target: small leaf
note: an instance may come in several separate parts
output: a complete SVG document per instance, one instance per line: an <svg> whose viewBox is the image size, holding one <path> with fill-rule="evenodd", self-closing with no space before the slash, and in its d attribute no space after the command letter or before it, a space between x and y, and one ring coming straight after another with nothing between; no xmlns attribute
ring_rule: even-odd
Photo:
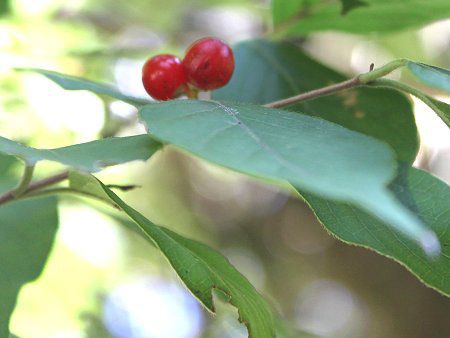
<svg viewBox="0 0 450 338"><path fill-rule="evenodd" d="M8 139L0 137L0 152L19 157L29 164L34 164L39 161L44 160L52 161L84 171L91 172L99 171L103 167L124 163L136 160L146 160L155 152L160 148L160 144L154 141L146 135L137 135L139 136L109 138L55 149L37 149L29 147Z"/></svg>
<svg viewBox="0 0 450 338"><path fill-rule="evenodd" d="M58 223L57 206L56 199L51 197L32 199L13 202L0 206L0 259L1 263L0 276L0 337L8 337L9 322L16 303L17 297L22 286L27 283L36 279L42 271L51 249L56 232Z"/></svg>
<svg viewBox="0 0 450 338"><path fill-rule="evenodd" d="M51 249L56 232L58 223L56 198L46 197L45 198L31 199L13 202L0 206L0 259L1 263L0 276L0 337L8 337L10 318L16 304L16 300L20 290L23 285L36 279L42 271Z"/></svg>
<svg viewBox="0 0 450 338"><path fill-rule="evenodd" d="M353 10L359 7L369 6L369 5L366 1L358 0L341 0L342 5L341 14L341 15L345 15L352 10Z"/></svg>
<svg viewBox="0 0 450 338"><path fill-rule="evenodd" d="M259 104L263 104L282 99L346 80L346 77L308 57L302 50L292 44L273 42L262 40L250 40L239 44L234 47L236 66L234 74L229 84L223 88L213 92L213 99ZM415 160L419 146L418 133L411 103L406 96L392 89L368 88L360 88L341 92L292 105L285 109L319 117L341 125L349 129L369 135L388 143L396 151L398 161L411 163Z"/></svg>
<svg viewBox="0 0 450 338"><path fill-rule="evenodd" d="M195 155L233 170L283 184L287 181L298 188L323 197L350 203L358 206L420 243L429 254L436 254L439 250L439 243L428 239L434 235L422 225L421 221L399 203L387 189L387 185L395 176L395 156L389 147L374 139L321 119L295 113L246 104L233 104L210 101L176 100L143 107L140 112L141 119L149 126L149 134L160 141L175 145Z"/></svg>
<svg viewBox="0 0 450 338"><path fill-rule="evenodd" d="M11 202L0 206L0 260L1 264L0 275L0 337L8 337L10 319L21 287L25 284L36 279L42 271L52 246L58 224L57 204L55 198L42 198ZM0 154L0 167L1 171L0 182L0 193L7 191L16 185L16 179L9 170L19 162L14 157Z"/></svg>
<svg viewBox="0 0 450 338"><path fill-rule="evenodd" d="M270 338L275 337L274 319L271 310L266 302L258 293L245 277L240 274L229 262L225 257L205 245L181 236L165 228L155 225L138 212L129 206L107 187L90 175L82 175L78 177L79 184L84 179L83 185L92 187L97 184L96 192L99 188L132 219L146 236L146 238L158 247L168 260L180 278L197 299L211 312L215 312L212 295L214 288L223 292L229 297L230 303L237 307L239 314L239 320L245 324L249 331L249 337Z"/></svg>
<svg viewBox="0 0 450 338"><path fill-rule="evenodd" d="M29 69L17 69L20 71L28 71L41 74L59 85L64 89L69 90L86 90L100 95L104 95L112 97L138 107L147 104L151 103L151 101L144 99L123 94L116 88L110 85L101 83L94 82L89 80L48 70L27 68Z"/></svg>
<svg viewBox="0 0 450 338"><path fill-rule="evenodd" d="M420 63L409 61L407 64L407 66L412 73L421 81L425 84L445 91L450 93L450 71L446 69Z"/></svg>
<svg viewBox="0 0 450 338"><path fill-rule="evenodd" d="M405 266L424 283L447 296L450 296L450 245L450 194L450 187L430 174L417 169L402 167L396 179L391 185L391 189L406 207L425 223L427 227L435 232L439 237L440 242L444 244L442 255L430 260L416 244L403 236L393 232L388 226L359 208L349 205L319 198L306 193L300 193L313 210L326 229L343 241L372 249L383 255L393 259Z"/></svg>

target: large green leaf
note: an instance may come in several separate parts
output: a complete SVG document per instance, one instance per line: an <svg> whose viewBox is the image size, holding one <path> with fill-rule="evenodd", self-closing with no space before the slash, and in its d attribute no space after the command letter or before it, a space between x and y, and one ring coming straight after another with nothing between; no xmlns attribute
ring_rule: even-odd
<svg viewBox="0 0 450 338"><path fill-rule="evenodd" d="M59 85L63 88L67 90L87 90L95 93L100 95L104 95L115 98L122 101L126 102L135 106L139 106L148 104L152 101L144 99L123 94L116 88L110 85L91 81L89 80L73 76L67 75L52 71L41 69L19 69L19 70L35 72L41 74L45 76Z"/></svg>
<svg viewBox="0 0 450 338"><path fill-rule="evenodd" d="M140 112L141 119L146 123L152 136L160 141L170 143L207 160L243 173L279 182L289 182L298 188L324 197L352 203L381 219L422 244L425 250L431 252L439 250L439 245L430 231L423 227L419 219L401 205L388 191L386 186L395 176L395 157L389 147L374 139L321 119L300 114L247 104L232 104L208 101L176 100L143 107Z"/></svg>
<svg viewBox="0 0 450 338"><path fill-rule="evenodd" d="M0 260L1 264L0 275L0 337L8 337L10 318L15 306L17 297L21 287L25 284L37 278L42 271L51 248L57 230L58 220L56 199L47 197L13 202L0 206ZM4 191L15 184L13 178L8 175L8 171L4 170L0 179L0 192ZM14 157L0 155L0 168L7 169L14 163Z"/></svg>
<svg viewBox="0 0 450 338"><path fill-rule="evenodd" d="M410 70L419 80L428 85L434 87L438 88L450 93L450 71L446 69L420 63L409 61L407 64L407 66Z"/></svg>
<svg viewBox="0 0 450 338"><path fill-rule="evenodd" d="M22 159L30 165L42 160L54 161L83 171L94 172L100 170L102 167L119 164L135 160L147 160L153 153L159 149L160 144L154 141L146 135L117 138L110 138L54 149L37 149L29 147L8 139L0 137L0 152L7 154L16 156Z"/></svg>
<svg viewBox="0 0 450 338"><path fill-rule="evenodd" d="M428 173L414 168L402 168L391 186L391 188L404 205L417 215L429 228L434 230L444 245L442 254L434 259L429 259L415 243L404 237L392 231L389 227L360 209L343 203L338 203L318 198L310 194L302 193L303 197L312 208L319 219L328 230L340 239L348 243L360 245L374 250L381 254L394 259L406 267L419 278L422 282L446 295L450 296L450 237L450 187L446 184Z"/></svg>
<svg viewBox="0 0 450 338"><path fill-rule="evenodd" d="M345 80L344 76L324 66L308 57L299 48L287 43L276 43L260 40L253 40L236 45L234 51L236 58L236 68L231 82L225 87L213 93L213 99L262 104L288 97ZM419 144L412 106L408 99L403 95L394 90L373 88L361 88L342 92L338 94L307 101L287 108L287 109L323 118L329 121L337 123L345 127L374 137L386 142L396 151L398 160L412 163L416 156Z"/></svg>
<svg viewBox="0 0 450 338"><path fill-rule="evenodd" d="M320 31L336 30L354 33L387 32L404 29L418 27L436 20L448 18L450 14L450 4L448 0L364 0L365 5L351 11L344 16L341 15L341 5L340 1L311 0L307 1L291 0L273 0L273 17L276 31L291 34L302 34Z"/></svg>
<svg viewBox="0 0 450 338"><path fill-rule="evenodd" d="M101 196L108 196L113 204L118 205L139 227L147 239L157 246L168 260L180 278L197 299L211 312L215 312L212 294L214 289L224 292L229 298L230 303L237 307L239 314L239 320L247 326L250 337L269 338L275 337L275 326L273 316L270 308L266 302L258 293L245 277L240 274L229 262L225 257L203 244L181 236L163 227L155 225L138 212L129 206L108 188L92 176L78 174L73 176L76 180L72 185L78 189L89 187L98 192L102 190Z"/></svg>

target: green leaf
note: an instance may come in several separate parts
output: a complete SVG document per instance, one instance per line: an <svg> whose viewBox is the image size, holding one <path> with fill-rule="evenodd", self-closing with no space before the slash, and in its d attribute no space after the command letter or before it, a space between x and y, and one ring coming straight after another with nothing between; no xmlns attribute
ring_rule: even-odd
<svg viewBox="0 0 450 338"><path fill-rule="evenodd" d="M450 71L446 69L420 63L409 61L407 64L407 66L412 73L421 81L425 84L434 87L438 88L450 93Z"/></svg>
<svg viewBox="0 0 450 338"><path fill-rule="evenodd" d="M297 0L273 0L273 16L275 27L275 32L287 34L305 34L314 32L335 30L361 34L376 32L386 33L387 32L419 27L436 20L449 18L450 14L450 5L448 0L394 0L390 1L384 0L363 0L367 5L352 11L343 16L341 14L341 1L335 1L331 2L320 0L301 1ZM356 0L344 2L356 3Z"/></svg>
<svg viewBox="0 0 450 338"><path fill-rule="evenodd" d="M378 79L371 82L372 86L388 88L392 88L396 90L401 91L412 94L421 100L426 104L432 109L433 109L438 116L450 127L450 105L435 99L427 95L421 91L406 84L397 81L386 79Z"/></svg>
<svg viewBox="0 0 450 338"><path fill-rule="evenodd" d="M87 179L87 178L86 174L80 172L74 171L70 171L68 179L69 181L69 188L76 192L79 192L96 198L107 203L112 203L109 197L98 183L96 180L91 179ZM118 207L114 203L113 206Z"/></svg>
<svg viewBox="0 0 450 338"><path fill-rule="evenodd" d="M56 199L51 197L31 199L13 202L0 206L0 259L1 263L0 276L0 337L8 337L10 319L21 287L25 284L36 279L42 271L51 249L56 232L58 223L57 206Z"/></svg>
<svg viewBox="0 0 450 338"><path fill-rule="evenodd" d="M232 104L209 101L177 100L143 107L139 114L149 128L149 132L154 138L177 146L195 155L215 163L242 173L267 179L281 184L287 181L300 189L331 199L348 202L358 206L386 222L417 241L430 253L438 253L439 243L433 240L433 236L412 213L405 209L388 191L386 186L395 176L395 157L389 147L374 139L321 119L295 113L246 104Z"/></svg>
<svg viewBox="0 0 450 338"><path fill-rule="evenodd" d="M38 277L42 271L53 242L58 224L58 220L56 198L40 198L13 202L0 206L0 260L1 264L0 275L0 337L8 337L10 318L15 306L17 297L22 286ZM15 157L0 154L0 193L9 190L17 184L11 170L19 162Z"/></svg>
<svg viewBox="0 0 450 338"><path fill-rule="evenodd" d="M344 76L328 68L306 56L299 48L287 43L277 43L261 40L252 40L237 45L234 49L236 64L236 68L232 79L228 85L221 89L213 92L213 99L262 104L285 98L345 80ZM418 135L411 103L404 95L394 90L374 88L362 88L341 92L337 94L319 98L291 106L286 109L322 118L341 125L349 129L369 135L388 143L396 152L398 160L409 163L414 162L419 146Z"/></svg>
<svg viewBox="0 0 450 338"><path fill-rule="evenodd" d="M342 5L341 14L341 15L345 15L352 10L357 9L355 8L367 6L369 5L366 1L356 0L341 0Z"/></svg>
<svg viewBox="0 0 450 338"><path fill-rule="evenodd" d="M258 293L245 277L240 274L229 262L225 257L203 244L181 236L163 227L155 225L138 212L129 206L107 187L90 175L79 175L77 179L79 184L92 187L97 185L96 192L100 189L134 221L145 235L147 239L157 246L168 260L180 278L197 299L211 312L215 312L212 294L214 288L223 292L229 297L230 303L237 307L239 314L239 320L245 324L249 331L249 337L270 338L275 337L274 319L271 310L266 302Z"/></svg>
<svg viewBox="0 0 450 338"><path fill-rule="evenodd" d="M73 76L67 75L52 71L41 69L35 69L30 68L26 69L17 69L20 71L28 71L41 74L56 83L64 89L69 90L86 90L101 95L105 95L128 103L135 106L140 106L151 103L151 101L144 99L123 94L116 88L110 85L101 83L94 82L89 80Z"/></svg>
<svg viewBox="0 0 450 338"><path fill-rule="evenodd" d="M372 249L381 254L395 260L406 267L424 283L450 297L450 187L446 184L428 173L417 169L402 167L396 179L391 185L391 189L406 207L414 213L431 229L438 235L440 242L444 244L442 255L430 260L415 243L404 237L394 232L387 226L372 216L358 208L347 204L334 202L321 199L306 193L301 193L327 230L344 242L358 245Z"/></svg>
<svg viewBox="0 0 450 338"><path fill-rule="evenodd" d="M12 170L15 166L20 164L19 160L13 156L11 156L0 153L0 193L11 189L17 185L16 180L13 175Z"/></svg>
<svg viewBox="0 0 450 338"><path fill-rule="evenodd" d="M430 100L432 104L426 102L446 124L450 127L450 105L446 103L440 101L433 98L429 97L429 101Z"/></svg>
<svg viewBox="0 0 450 338"><path fill-rule="evenodd" d="M92 172L99 171L102 167L120 164L135 160L146 160L155 152L160 148L160 144L154 141L146 135L137 135L139 136L109 138L55 149L37 149L29 147L8 139L0 137L0 152L7 154L16 156L24 160L28 165L32 165L41 160L45 160L57 162L83 171Z"/></svg>

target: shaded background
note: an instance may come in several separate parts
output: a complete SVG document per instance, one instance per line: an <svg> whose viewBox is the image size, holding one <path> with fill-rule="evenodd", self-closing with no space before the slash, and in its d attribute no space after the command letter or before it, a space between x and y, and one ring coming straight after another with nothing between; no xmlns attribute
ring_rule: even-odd
<svg viewBox="0 0 450 338"><path fill-rule="evenodd" d="M205 242L218 249L264 294L293 327L307 334L326 337L450 337L450 301L422 284L401 266L368 250L342 244L329 236L303 203L274 188L183 155L168 146L146 163L138 162L111 168L100 174L105 183L138 183L140 188L124 195L127 201L156 223L163 224L187 236ZM37 147L58 147L113 135L123 136L144 132L136 122L136 111L130 105L84 92L66 92L42 76L14 73L13 67L40 67L116 84L125 93L146 96L140 81L141 68L146 58L163 51L183 55L185 48L197 38L212 34L232 43L254 37L271 36L270 1L256 0L70 0L0 0L0 134ZM159 252L123 225L124 221L99 204L65 197L60 205L60 231L46 268L40 279L22 289L12 322L12 330L21 337L104 337L133 338L246 337L245 328L236 321L237 313L232 307L219 301L217 316L213 319L183 287ZM313 34L301 43L309 54L348 75L366 71L369 63L381 64L401 56L446 68L450 68L450 20L433 23L421 29L381 35L361 36L331 32ZM414 100L416 117L422 140L420 155L414 164L430 171L444 180L450 181L450 132L423 103ZM57 166L43 163L37 171L43 175Z"/></svg>

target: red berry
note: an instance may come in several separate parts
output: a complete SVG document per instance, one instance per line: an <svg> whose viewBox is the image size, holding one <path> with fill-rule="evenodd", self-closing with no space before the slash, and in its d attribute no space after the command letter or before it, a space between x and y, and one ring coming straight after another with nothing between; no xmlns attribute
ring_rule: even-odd
<svg viewBox="0 0 450 338"><path fill-rule="evenodd" d="M184 89L187 82L183 66L181 60L172 55L165 54L163 55L158 55L151 58L147 61L143 67L142 74L142 80L145 89L149 95L158 100L169 100L178 96Z"/></svg>
<svg viewBox="0 0 450 338"><path fill-rule="evenodd" d="M234 57L231 48L221 40L215 38L207 37L194 42L187 50L183 63L188 82L199 89L206 90L216 89L227 84L231 78L234 68Z"/></svg>

